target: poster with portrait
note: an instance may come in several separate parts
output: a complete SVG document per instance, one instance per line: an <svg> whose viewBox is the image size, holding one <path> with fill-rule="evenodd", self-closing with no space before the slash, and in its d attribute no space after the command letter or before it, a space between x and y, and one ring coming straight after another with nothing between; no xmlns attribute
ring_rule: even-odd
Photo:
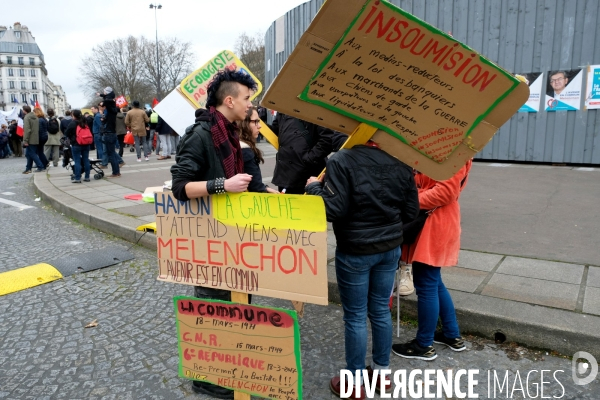
<svg viewBox="0 0 600 400"><path fill-rule="evenodd" d="M600 65L592 65L587 67L587 79L585 103L585 109L600 109Z"/></svg>
<svg viewBox="0 0 600 400"><path fill-rule="evenodd" d="M573 70L557 70L548 72L546 91L546 111L575 111L580 110L582 85L582 78L583 74L581 69L575 69Z"/></svg>
<svg viewBox="0 0 600 400"><path fill-rule="evenodd" d="M539 112L540 108L540 102L542 91L542 86L544 74L539 72L520 74L526 78L526 83L528 84L530 92L529 97L527 101L517 112Z"/></svg>

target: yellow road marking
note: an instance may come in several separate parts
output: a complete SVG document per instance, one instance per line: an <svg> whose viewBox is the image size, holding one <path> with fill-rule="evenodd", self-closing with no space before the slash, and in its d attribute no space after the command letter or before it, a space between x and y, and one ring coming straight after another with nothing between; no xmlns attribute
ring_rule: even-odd
<svg viewBox="0 0 600 400"><path fill-rule="evenodd" d="M0 273L0 296L47 283L56 280L61 279L63 276L57 269L48 264L42 263L6 272Z"/></svg>

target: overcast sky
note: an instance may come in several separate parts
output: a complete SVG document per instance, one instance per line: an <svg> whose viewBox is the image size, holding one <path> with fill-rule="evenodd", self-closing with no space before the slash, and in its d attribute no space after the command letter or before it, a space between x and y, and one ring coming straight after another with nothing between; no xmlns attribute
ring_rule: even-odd
<svg viewBox="0 0 600 400"><path fill-rule="evenodd" d="M29 28L44 56L50 81L62 85L73 108L82 107L87 101L79 85L86 80L79 72L80 60L88 54L94 46L108 40L131 35L155 38L154 10L148 8L152 1L129 0L125 1L108 0L83 2L60 0L35 0L22 3L8 0L2 0L0 19L0 25L12 26L14 22L19 22ZM182 40L191 42L196 56L196 67L200 66L212 56L225 49L234 50L235 39L244 31L250 34L260 31L264 33L276 19L307 0L261 0L257 1L237 0L167 0L156 4L162 4L163 8L157 11L159 39L165 36L176 36Z"/></svg>

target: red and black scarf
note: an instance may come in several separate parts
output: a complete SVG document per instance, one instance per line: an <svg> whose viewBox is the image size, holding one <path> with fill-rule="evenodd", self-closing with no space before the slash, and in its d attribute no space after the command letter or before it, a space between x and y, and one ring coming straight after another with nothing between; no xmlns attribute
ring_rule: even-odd
<svg viewBox="0 0 600 400"><path fill-rule="evenodd" d="M226 178L230 178L239 173L244 173L244 163L236 125L232 123L212 106L209 110L212 122L211 132L214 145L217 153L222 161L225 172Z"/></svg>

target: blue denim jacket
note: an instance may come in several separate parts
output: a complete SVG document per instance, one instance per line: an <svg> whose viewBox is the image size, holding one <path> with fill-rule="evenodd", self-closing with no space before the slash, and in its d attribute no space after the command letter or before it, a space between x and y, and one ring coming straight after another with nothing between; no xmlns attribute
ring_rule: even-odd
<svg viewBox="0 0 600 400"><path fill-rule="evenodd" d="M101 133L101 128L102 124L101 120L102 114L99 112L94 115L93 125L92 128L92 132L93 134L97 134Z"/></svg>

